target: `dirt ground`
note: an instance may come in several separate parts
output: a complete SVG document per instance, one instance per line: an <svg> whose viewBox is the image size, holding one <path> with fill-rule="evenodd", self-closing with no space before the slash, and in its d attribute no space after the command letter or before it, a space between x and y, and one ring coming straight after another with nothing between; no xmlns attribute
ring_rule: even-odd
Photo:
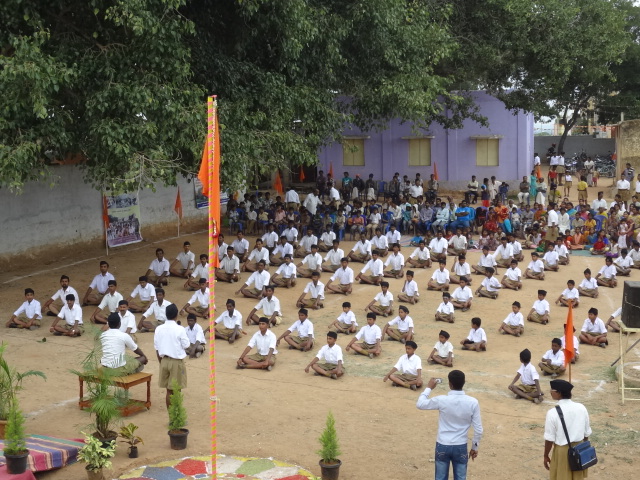
<svg viewBox="0 0 640 480"><path fill-rule="evenodd" d="M217 444L219 453L276 458L299 464L319 474L317 441L329 409L334 413L342 450L341 479L424 479L433 475L433 459L438 413L417 410L414 405L420 392L391 387L381 379L405 351L400 343L384 341L382 357L373 360L350 353L345 356L346 376L338 381L316 377L302 370L324 342L325 327L339 315L344 296L327 295L326 307L309 315L315 325L317 342L312 352L304 353L281 348L273 372L236 370L235 363L250 336L232 345L218 341L215 346L216 395L220 398L217 420ZM418 271L416 277L421 293L421 303L410 308L416 327L417 354L423 358L423 377L446 377L449 369L425 364L441 327L449 330L455 347L468 333L472 316L480 316L488 336L488 351L483 353L455 351L454 367L467 373L466 392L480 400L484 432L477 459L469 467L470 478L499 479L525 474L530 479L548 478L543 466L543 430L546 411L553 407L549 393L549 376L540 380L547 399L541 406L515 400L507 388L519 367L518 352L529 347L536 363L549 347L552 337L561 336L567 310L553 305L569 278L580 282L585 267L597 271L603 263L602 257L573 256L571 265L547 274L547 281L526 280L522 291L502 291L497 300L475 298L470 312L456 312L456 323L446 326L432 319L441 294L425 291L432 269ZM52 336L47 330L52 318L47 316L40 331L1 330L0 338L9 344L7 358L21 369L43 369L48 380L28 379L20 396L29 432L78 439L91 418L77 407L78 380L69 370L77 368L93 342L88 334L78 339ZM640 412L632 401L623 406L610 365L619 355L619 337L610 333L610 345L606 349L582 346L580 362L573 367L574 399L588 406L600 463L589 472L592 477L632 478L635 474ZM177 457L210 453L209 367L206 356L188 362L189 385L185 392L190 428L189 448L182 453L169 450L163 392L153 380L151 410L125 419L139 425L144 442L137 460L128 459L124 445L118 449L112 474L114 478L134 467ZM32 287L42 304L57 289L59 276L66 273L81 296L98 270L98 261L106 257L101 250L69 253L20 271L0 272L0 308L6 320L22 301L23 288ZM196 255L207 250L206 234L202 233L111 249L108 260L125 299L161 245L172 259L184 240L190 240ZM526 317L540 287L546 288L552 308L550 325L526 324L525 334L520 338L498 335L496 329L510 311L513 300L520 300ZM615 289L601 289L600 299L584 299L575 312L575 326L579 330L589 308L595 305L604 321L621 304L623 285ZM274 331L279 336L296 318L295 300L307 283L303 279L293 291L277 290L286 321ZM349 298L361 326L365 323L364 307L379 290L375 287L357 285ZM233 295L238 285L216 284L218 312L227 298L236 298L238 309L245 317L257 302ZM87 477L81 464L38 476L50 480L73 480ZM179 279L171 279L166 298L182 307L190 296ZM157 374L152 334L138 334L140 348L151 358L146 371ZM404 280L391 280L391 292L397 297ZM340 335L338 342L344 349L351 337ZM628 361L638 361L638 347L629 354ZM468 262L477 262L479 252L468 254ZM132 391L138 399L145 389L137 386ZM437 387L435 394L446 394L446 387ZM474 291L482 278L473 276ZM93 306L83 309L87 321ZM640 278L640 271L634 270L631 280ZM404 247L403 252L407 257L414 247ZM590 189L589 198L595 198L595 189ZM345 251L354 242L344 242ZM258 328L248 327L249 336ZM355 264L356 273L363 265Z"/></svg>

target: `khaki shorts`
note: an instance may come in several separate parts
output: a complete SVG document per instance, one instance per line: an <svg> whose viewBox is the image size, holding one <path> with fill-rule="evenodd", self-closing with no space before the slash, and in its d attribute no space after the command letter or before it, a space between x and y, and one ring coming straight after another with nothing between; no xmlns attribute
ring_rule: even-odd
<svg viewBox="0 0 640 480"><path fill-rule="evenodd" d="M402 337L408 333L408 331L401 331L397 328L393 327L391 327L387 329L387 333L393 338L397 339Z"/></svg>
<svg viewBox="0 0 640 480"><path fill-rule="evenodd" d="M31 320L23 313L17 316L17 318L23 322L28 322ZM40 327L42 319L36 319L38 318L34 319L33 325Z"/></svg>
<svg viewBox="0 0 640 480"><path fill-rule="evenodd" d="M316 365L320 368L325 371L330 371L336 369L338 366L338 364L328 363L322 363L318 362L314 365Z"/></svg>
<svg viewBox="0 0 640 480"><path fill-rule="evenodd" d="M532 393L537 391L537 389L535 385L526 385L521 383L521 384L518 385L517 388L526 393Z"/></svg>
<svg viewBox="0 0 640 480"><path fill-rule="evenodd" d="M310 339L310 337L303 337L290 335L289 337L297 344L301 344L305 342ZM312 340L313 342L313 338L311 338L311 342Z"/></svg>
<svg viewBox="0 0 640 480"><path fill-rule="evenodd" d="M208 314L209 310L209 306L208 305L206 306L202 306L192 307L199 315L203 315Z"/></svg>
<svg viewBox="0 0 640 480"><path fill-rule="evenodd" d="M362 348L362 349L366 351L373 350L376 348L377 344L369 344L365 342L363 342L358 344L358 346Z"/></svg>
<svg viewBox="0 0 640 480"><path fill-rule="evenodd" d="M230 338L230 336L234 333L235 329L231 329L224 327L215 327L215 332L226 339ZM238 333L241 334L241 329L239 329Z"/></svg>
<svg viewBox="0 0 640 480"><path fill-rule="evenodd" d="M66 323L63 323L61 324L62 328L63 328L68 331L72 330L75 327L72 325L70 325ZM85 333L84 332L84 326L82 325L78 325L75 330L81 334Z"/></svg>
<svg viewBox="0 0 640 480"><path fill-rule="evenodd" d="M136 301L135 300L131 303L134 303L140 307L142 309L148 309L149 305L150 305L150 301L144 301L140 300Z"/></svg>
<svg viewBox="0 0 640 480"><path fill-rule="evenodd" d="M393 375L401 380L406 382L410 382L416 380L418 375L414 375L406 373L402 373L398 371L393 374Z"/></svg>
<svg viewBox="0 0 640 480"><path fill-rule="evenodd" d="M173 381L175 380L180 388L186 388L187 384L187 374L185 365L183 359L176 359L168 357L162 357L160 364L159 387L162 388L172 389Z"/></svg>
<svg viewBox="0 0 640 480"><path fill-rule="evenodd" d="M267 355L262 355L258 353L254 353L256 354L249 355L246 357L257 362L263 362L267 360ZM271 364L275 364L277 356L272 354L271 359Z"/></svg>
<svg viewBox="0 0 640 480"><path fill-rule="evenodd" d="M542 323L543 320L542 319L543 315L541 315L534 311L534 312L530 314L528 319L533 322L538 323Z"/></svg>
<svg viewBox="0 0 640 480"><path fill-rule="evenodd" d="M341 321L339 321L338 324L339 328L344 330L348 330L352 328L355 325L351 324L347 324Z"/></svg>
<svg viewBox="0 0 640 480"><path fill-rule="evenodd" d="M563 165L558 165L556 168L556 172L560 174L561 173L565 173L565 166Z"/></svg>
<svg viewBox="0 0 640 480"><path fill-rule="evenodd" d="M143 364L133 359L129 359L125 365L117 368L112 368L101 366L100 369L104 370L105 373L107 373L108 378L121 377L127 376L131 374L141 372L144 368Z"/></svg>

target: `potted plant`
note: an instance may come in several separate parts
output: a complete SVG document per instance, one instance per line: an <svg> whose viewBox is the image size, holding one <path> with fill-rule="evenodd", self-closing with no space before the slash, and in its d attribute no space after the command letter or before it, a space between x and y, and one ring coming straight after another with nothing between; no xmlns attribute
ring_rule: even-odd
<svg viewBox="0 0 640 480"><path fill-rule="evenodd" d="M3 342L0 346L0 439L5 438L5 430L10 408L13 400L17 392L22 389L22 380L27 377L32 376L38 376L46 379L45 375L42 371L31 370L20 373L14 368L9 365L4 357L4 353L7 345Z"/></svg>
<svg viewBox="0 0 640 480"><path fill-rule="evenodd" d="M339 469L342 462L337 458L341 453L335 428L335 420L331 411L329 411L326 422L326 426L319 439L321 449L317 451L321 458L319 462L321 470L321 476L322 480L337 480L339 477Z"/></svg>
<svg viewBox="0 0 640 480"><path fill-rule="evenodd" d="M107 468L111 468L112 463L110 459L114 457L115 453L116 443L114 439L105 446L102 441L92 435L88 435L82 432L85 436L85 445L78 451L78 460L86 463L86 469L89 480L105 480L103 469Z"/></svg>
<svg viewBox="0 0 640 480"><path fill-rule="evenodd" d="M181 450L187 448L187 441L189 430L184 428L187 423L187 413L184 404L184 397L180 387L175 380L172 384L172 393L170 396L170 402L168 410L169 420L169 429L168 434L170 438L170 445L173 450Z"/></svg>
<svg viewBox="0 0 640 480"><path fill-rule="evenodd" d="M138 450L137 443L144 444L143 439L135 434L135 432L139 427L133 423L129 423L128 425L121 427L120 431L119 436L124 439L122 442L129 444L129 458L138 458Z"/></svg>
<svg viewBox="0 0 640 480"><path fill-rule="evenodd" d="M19 408L17 399L14 398L11 402L8 418L4 446L4 455L6 459L7 471L10 474L21 474L26 471L29 451L26 447L26 438L24 426L24 417Z"/></svg>

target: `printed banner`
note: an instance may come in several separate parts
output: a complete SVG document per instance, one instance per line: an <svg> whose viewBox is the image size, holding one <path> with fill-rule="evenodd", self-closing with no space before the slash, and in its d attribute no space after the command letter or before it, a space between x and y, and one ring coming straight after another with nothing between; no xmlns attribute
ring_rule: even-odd
<svg viewBox="0 0 640 480"><path fill-rule="evenodd" d="M125 245L142 241L142 237L140 231L140 210L137 195L132 193L105 197L105 202L107 210L105 219L107 235L107 239L109 247L113 247Z"/></svg>
<svg viewBox="0 0 640 480"><path fill-rule="evenodd" d="M194 187L195 201L195 205L197 209L201 209L209 207L209 201L208 197L203 194L203 186L201 181L196 177L193 180ZM224 192L220 192L220 206L228 204L229 197L226 191L222 191Z"/></svg>

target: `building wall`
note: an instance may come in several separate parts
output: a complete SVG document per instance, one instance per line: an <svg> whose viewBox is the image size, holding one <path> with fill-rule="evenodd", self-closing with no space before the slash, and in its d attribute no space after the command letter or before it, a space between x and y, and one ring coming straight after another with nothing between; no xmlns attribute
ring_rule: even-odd
<svg viewBox="0 0 640 480"><path fill-rule="evenodd" d="M569 158L584 151L588 156L601 155L605 155L616 150L615 139L611 138L595 138L589 135L578 135L574 136L567 136L564 145L565 157ZM534 139L534 151L539 153L543 162L545 161L545 156L548 149L553 143L558 144L561 136L536 136Z"/></svg>
<svg viewBox="0 0 640 480"><path fill-rule="evenodd" d="M418 171L424 179L428 179L436 163L440 180L443 185L450 188L464 188L474 173L480 179L495 175L498 179L511 182L519 182L522 176L531 172L533 157L533 116L521 112L515 115L506 110L502 102L482 92L473 93L482 115L488 118L489 127L484 127L470 120L466 120L462 129L449 131L438 124L433 124L421 135L432 135L431 146L432 167L412 167L408 166L409 142L404 137L416 136L411 123L402 123L398 120L392 121L386 130L379 132L364 132L352 127L346 127L345 136L368 136L364 143L365 163L364 167L342 166L342 145L337 143L327 146L320 150L318 169L328 172L332 163L335 178L340 179L347 170L352 178L359 173L365 180L371 172L376 180L390 180L395 172L414 178ZM502 136L499 142L499 165L494 167L476 166L476 142L471 136L498 135Z"/></svg>
<svg viewBox="0 0 640 480"><path fill-rule="evenodd" d="M623 121L619 126L616 146L618 163L617 161L618 169L625 168L625 163L630 163L635 169L636 173L640 173L640 120Z"/></svg>
<svg viewBox="0 0 640 480"><path fill-rule="evenodd" d="M76 166L59 166L52 171L58 182L52 188L47 181L26 184L22 194L12 194L6 189L0 189L0 223L2 230L0 245L0 269L12 265L21 265L32 259L41 258L45 255L66 255L75 248L104 244L104 230L102 222L102 194L83 182L82 173ZM144 238L177 235L177 217L174 210L177 188L158 186L156 192L145 190L140 192L139 201L141 212L141 231ZM183 207L182 231L205 228L207 211L195 209L194 186L182 177L178 179Z"/></svg>

